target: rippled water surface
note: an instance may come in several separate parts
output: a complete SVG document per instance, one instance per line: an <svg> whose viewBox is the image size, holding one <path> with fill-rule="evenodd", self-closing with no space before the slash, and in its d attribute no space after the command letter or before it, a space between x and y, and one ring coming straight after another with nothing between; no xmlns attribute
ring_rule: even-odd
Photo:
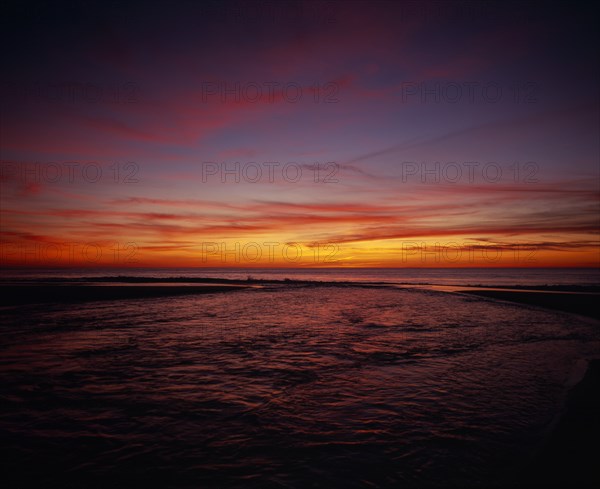
<svg viewBox="0 0 600 489"><path fill-rule="evenodd" d="M317 286L256 289L185 297L13 308L1 312L1 372L3 457L17 473L60 487L129 487L138 483L166 487L494 487L515 474L544 438L564 403L566 390L588 358L600 349L598 322L573 315L454 294L422 290Z"/></svg>

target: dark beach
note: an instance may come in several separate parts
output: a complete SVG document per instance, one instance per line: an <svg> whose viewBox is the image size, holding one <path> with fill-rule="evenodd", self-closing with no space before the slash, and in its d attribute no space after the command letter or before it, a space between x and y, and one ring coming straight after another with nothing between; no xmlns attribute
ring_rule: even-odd
<svg viewBox="0 0 600 489"><path fill-rule="evenodd" d="M596 359L590 362L582 380L570 390L563 413L547 440L533 459L514 481L516 487L550 487L561 488L572 487L583 488L600 486L600 467L597 462L600 434L600 360ZM572 313L600 320L599 295L596 287L572 287L543 287L503 290L498 288L462 290L460 292L496 300L513 302L527 305Z"/></svg>
<svg viewBox="0 0 600 489"><path fill-rule="evenodd" d="M589 488L600 486L600 466L598 462L600 431L600 359L591 361L584 377L577 385L570 390L564 412L547 441L518 479L517 483L518 487Z"/></svg>
<svg viewBox="0 0 600 489"><path fill-rule="evenodd" d="M366 286L372 287L385 286L384 284L374 284L370 285L350 282L321 282L298 280L267 280L255 279L239 280L177 277L160 279L140 277L120 277L109 277L31 281L7 282L0 285L0 306L14 306L28 304L63 303L71 303L93 301L138 299L227 292L245 289L250 287L289 286L301 287L308 286L359 287Z"/></svg>
<svg viewBox="0 0 600 489"><path fill-rule="evenodd" d="M241 291L253 288L287 291L294 294L307 290L325 291L324 287L373 289L369 293L382 296L396 289L396 285L379 283L323 282L296 280L244 280L172 278L164 279L133 277L104 277L63 280L42 280L9 284L5 282L0 287L0 305L5 306L21 306L29 304L71 304L95 301L139 299ZM600 431L599 426L600 359L591 362L585 376L570 392L563 412L554 426L549 427L547 438L536 452L528 458L515 470L496 481L498 487L597 487L600 477L595 458ZM466 287L446 288L447 297L457 292L482 297L482 302L492 304L499 301L508 301L522 304L527 308L548 308L598 319L593 306L598 297L596 287L564 287L507 288L493 287ZM47 461L35 454L41 481L63 481L61 474L63 463L59 460ZM132 350L138 344L129 340L108 353L118 359L121 352ZM168 479L157 473L156 480L146 479L145 483L151 487L153 482L168 486ZM83 474L76 472L71 479L75 483L90 484ZM137 468L125 464L126 474L137 473ZM105 447L89 448L91 458L97 449L101 452ZM92 359L103 350L93 350ZM22 311L24 307L15 307L14 311ZM43 398L43 406L47 405L47 399ZM26 466L18 466L25 472ZM61 405L57 398L54 403ZM197 361L196 351L193 358ZM579 318L587 322L591 320Z"/></svg>
<svg viewBox="0 0 600 489"><path fill-rule="evenodd" d="M582 380L569 391L568 398L562 415L545 443L533 459L515 480L515 487L591 488L600 486L600 467L597 462L600 436L600 360L594 360L589 363L588 368ZM596 287L545 287L545 290L531 290L525 287L520 290L482 289L460 290L461 293L466 293L495 300L507 301L587 316L596 319L600 319L599 296Z"/></svg>
<svg viewBox="0 0 600 489"><path fill-rule="evenodd" d="M7 306L33 303L72 302L103 300L135 299L232 291L252 287L306 286L335 287L394 287L399 285L403 288L414 288L413 284L394 284L382 282L362 282L299 280L269 280L249 277L245 280L214 278L193 278L185 277L153 278L130 276L103 277L30 281L6 282L0 285L0 306ZM600 287L595 286L438 286L420 285L415 287L455 293L464 293L494 300L507 301L538 307L567 312L589 317L600 319Z"/></svg>
<svg viewBox="0 0 600 489"><path fill-rule="evenodd" d="M463 290L459 291L471 294L492 299L514 302L534 306L563 311L590 317L600 320L600 295L597 291L593 292L587 290L583 291L577 288L561 289L550 288L546 290L530 290L526 289L518 290L485 289Z"/></svg>
<svg viewBox="0 0 600 489"><path fill-rule="evenodd" d="M101 300L121 300L164 297L183 295L228 292L244 288L240 285L115 285L32 285L0 286L0 306L8 306L28 304L59 303L70 303Z"/></svg>

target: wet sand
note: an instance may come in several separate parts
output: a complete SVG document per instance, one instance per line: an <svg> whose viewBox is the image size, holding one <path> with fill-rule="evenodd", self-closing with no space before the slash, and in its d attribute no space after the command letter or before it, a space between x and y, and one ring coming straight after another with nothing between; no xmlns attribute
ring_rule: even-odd
<svg viewBox="0 0 600 489"><path fill-rule="evenodd" d="M518 487L586 488L600 487L600 465L597 460L600 450L600 360L593 360L590 365L582 381L571 389L564 414L558 422L548 441L521 476L517 483Z"/></svg>
<svg viewBox="0 0 600 489"><path fill-rule="evenodd" d="M12 306L28 304L65 303L104 300L117 300L164 297L181 295L215 293L220 292L230 292L246 288L245 286L227 284L217 285L94 285L26 285L0 286L0 306Z"/></svg>
<svg viewBox="0 0 600 489"><path fill-rule="evenodd" d="M0 286L0 307L30 304L63 303L71 303L91 301L137 299L236 291L251 288L278 287L309 287L317 285L335 287L387 287L387 285L370 285L348 282L322 282L287 280L239 280L200 278L177 278L111 277L102 277L98 278L89 278L23 281L12 283L5 281Z"/></svg>
<svg viewBox="0 0 600 489"><path fill-rule="evenodd" d="M600 465L596 460L599 451L600 425L600 359L591 363L583 380L571 390L564 415L560 419L544 446L526 467L507 487L600 487ZM171 280L156 284L156 280L123 280L124 283L87 284L81 283L6 285L0 286L0 306L26 304L77 302L95 300L111 300L145 298L221 292L231 292L257 286L255 281L225 281L210 283L181 283L184 281ZM600 318L594 306L600 297L597 293L570 291L500 289L496 288L461 288L455 292L467 293L491 299L504 300L565 311ZM287 285L305 286L309 284L293 282ZM339 284L335 285L362 286L359 284Z"/></svg>
<svg viewBox="0 0 600 489"><path fill-rule="evenodd" d="M239 280L200 278L172 278L164 279L137 277L102 277L93 279L85 278L65 280L50 280L14 283L5 282L0 285L0 306L13 306L26 304L75 302L165 297L171 296L223 292L244 289L249 287L290 286L299 287L314 286L387 288L389 287L418 288L456 293L465 293L491 299L507 301L568 312L600 319L600 292L598 287L557 287L515 288L466 286L445 286L427 285L419 286L402 284L347 282L325 282L286 280Z"/></svg>
<svg viewBox="0 0 600 489"><path fill-rule="evenodd" d="M585 488L600 487L600 465L597 458L600 453L600 360L594 360L590 364L584 378L569 393L565 411L545 444L532 462L515 481L516 487ZM475 290L460 290L460 292L494 299L514 302L568 312L600 319L600 295L596 293L565 291L493 290L477 289Z"/></svg>
<svg viewBox="0 0 600 489"><path fill-rule="evenodd" d="M478 289L473 290L461 289L459 293L466 293L483 297L514 302L563 311L600 319L600 294L594 293L563 291L545 291L486 289Z"/></svg>

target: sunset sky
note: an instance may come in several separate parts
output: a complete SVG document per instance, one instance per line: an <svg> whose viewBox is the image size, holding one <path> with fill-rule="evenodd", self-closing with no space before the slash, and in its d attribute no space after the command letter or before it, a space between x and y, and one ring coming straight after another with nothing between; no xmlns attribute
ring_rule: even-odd
<svg viewBox="0 0 600 489"><path fill-rule="evenodd" d="M12 2L4 8L1 133L1 265L30 266L313 267L600 266L600 197L597 21L591 10L570 11L568 3L555 5L496 2L192 2L132 4L97 2L97 8Z"/></svg>

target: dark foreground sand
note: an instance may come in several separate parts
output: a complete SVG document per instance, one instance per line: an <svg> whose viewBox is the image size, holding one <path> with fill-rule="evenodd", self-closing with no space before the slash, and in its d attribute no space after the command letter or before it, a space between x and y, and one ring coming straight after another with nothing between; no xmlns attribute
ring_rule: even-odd
<svg viewBox="0 0 600 489"><path fill-rule="evenodd" d="M571 390L564 414L546 443L530 463L508 483L508 487L528 487L577 488L600 487L600 360L594 360L590 365L582 381ZM144 298L237 291L256 285L253 281L230 281L188 284L170 283L141 285L147 280L121 280L127 285L70 283L65 284L0 285L0 306L47 303L56 303ZM596 293L553 293L549 291L528 291L473 288L458 291L492 299L503 300L571 312L595 318L600 318L596 305L600 296Z"/></svg>
<svg viewBox="0 0 600 489"><path fill-rule="evenodd" d="M593 360L590 365L582 381L570 391L565 412L548 441L530 465L520 477L517 483L518 487L587 488L600 488L600 360Z"/></svg>
<svg viewBox="0 0 600 489"><path fill-rule="evenodd" d="M461 293L466 293L494 299L503 300L569 312L600 319L600 294L592 293L561 292L543 291L531 291L525 290L521 291L511 290L488 290L482 289L468 290L460 290Z"/></svg>
<svg viewBox="0 0 600 489"><path fill-rule="evenodd" d="M116 286L106 285L26 285L0 286L0 306L8 306L28 304L61 303L79 302L101 300L115 300L160 297L195 294L213 293L240 290L246 287L239 285L120 285Z"/></svg>
<svg viewBox="0 0 600 489"><path fill-rule="evenodd" d="M540 488L600 488L600 360L594 360L590 364L584 378L569 393L566 409L546 443L533 460L514 481L515 487ZM503 300L568 312L600 319L600 295L596 293L554 293L550 291L478 290L461 290L461 292L499 300Z"/></svg>

